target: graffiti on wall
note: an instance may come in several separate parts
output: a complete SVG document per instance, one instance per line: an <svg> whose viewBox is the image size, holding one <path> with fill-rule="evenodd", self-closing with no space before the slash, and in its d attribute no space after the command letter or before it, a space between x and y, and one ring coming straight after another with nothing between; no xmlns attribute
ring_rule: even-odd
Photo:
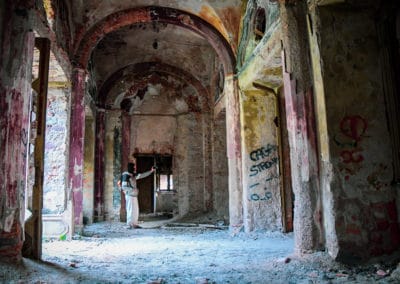
<svg viewBox="0 0 400 284"><path fill-rule="evenodd" d="M350 176L354 175L358 172L361 167L362 162L364 161L363 150L361 146L361 142L365 135L368 126L367 122L364 118L359 115L353 115L349 116L346 116L341 120L340 125L340 130L338 134L334 136L334 141L337 146L341 148L340 155L341 160L341 164L339 168L341 172L344 172L345 180L349 180Z"/></svg>
<svg viewBox="0 0 400 284"><path fill-rule="evenodd" d="M250 169L251 175L250 173L250 177L256 176L260 173L269 169L274 165L278 163L278 157L270 157L277 152L277 146L268 144L267 146L259 148L255 150L250 153L250 158L253 162L254 161L258 163L252 165ZM268 159L269 160L264 160L264 159Z"/></svg>
<svg viewBox="0 0 400 284"><path fill-rule="evenodd" d="M384 176L385 173L388 168L388 166L381 163L380 163L377 168L377 169L373 171L370 175L367 176L367 180L370 185L378 191L382 190L384 188L389 186L390 185L389 182L385 182L381 180L382 176Z"/></svg>
<svg viewBox="0 0 400 284"><path fill-rule="evenodd" d="M268 145L259 148L251 152L249 156L254 163L250 168L250 172L249 177L255 177L262 173L266 175L266 177L263 183L258 182L254 183L249 186L249 200L254 201L267 201L273 198L272 192L268 190L268 187L272 181L278 177L274 166L278 164L279 160L277 153L277 145L268 144ZM260 192L259 188L263 185L263 190L264 191Z"/></svg>

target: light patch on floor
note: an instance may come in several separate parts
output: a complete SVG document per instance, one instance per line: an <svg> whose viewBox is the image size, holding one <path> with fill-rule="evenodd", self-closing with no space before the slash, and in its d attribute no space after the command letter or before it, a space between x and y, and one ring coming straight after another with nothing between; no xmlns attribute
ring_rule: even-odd
<svg viewBox="0 0 400 284"><path fill-rule="evenodd" d="M318 253L302 257L293 256L293 234L286 234L262 232L247 234L241 232L234 234L223 227L193 223L186 227L182 224L166 226L162 222L144 222L142 229L126 229L124 223L98 223L85 227L84 236L77 236L71 241L47 240L43 242L43 263L25 259L21 265L15 266L5 263L0 266L0 282L7 283L165 283L281 283L396 283L394 270L383 266L349 267L336 263L325 253ZM376 273L380 268L384 272L389 269L389 273L382 277Z"/></svg>

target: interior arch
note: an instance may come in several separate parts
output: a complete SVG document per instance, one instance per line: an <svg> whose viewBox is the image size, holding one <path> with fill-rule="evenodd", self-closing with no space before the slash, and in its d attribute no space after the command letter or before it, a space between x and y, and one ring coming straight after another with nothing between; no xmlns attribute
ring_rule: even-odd
<svg viewBox="0 0 400 284"><path fill-rule="evenodd" d="M193 31L202 36L208 41L215 50L223 63L225 74L229 75L234 72L235 60L235 55L224 37L210 24L199 17L181 10L171 8L155 6L148 6L150 7L134 8L114 13L106 17L88 30L83 38L76 47L74 54L74 60L76 65L82 68L86 68L91 52L98 42L107 34L126 26L138 23L160 22L180 26Z"/></svg>

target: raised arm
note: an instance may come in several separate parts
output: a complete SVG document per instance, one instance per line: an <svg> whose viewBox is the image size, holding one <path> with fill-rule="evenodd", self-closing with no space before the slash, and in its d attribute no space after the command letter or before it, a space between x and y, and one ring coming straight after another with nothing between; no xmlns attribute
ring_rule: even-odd
<svg viewBox="0 0 400 284"><path fill-rule="evenodd" d="M154 166L152 169L143 173L141 173L137 174L135 178L137 179L135 180L141 179L147 177L152 174L155 170Z"/></svg>

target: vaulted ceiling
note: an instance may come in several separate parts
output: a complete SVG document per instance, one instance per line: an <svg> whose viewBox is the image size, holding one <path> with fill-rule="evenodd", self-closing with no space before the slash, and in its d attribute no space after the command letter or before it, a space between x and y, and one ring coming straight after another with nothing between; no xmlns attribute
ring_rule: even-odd
<svg viewBox="0 0 400 284"><path fill-rule="evenodd" d="M143 105L137 101L150 93L168 93L180 110L198 111L210 109L221 72L233 73L241 10L241 1L236 0L230 1L128 1L70 0L68 4L75 34L71 52L74 62L88 68L97 94L92 94L97 104L106 108L121 108L131 112L137 110ZM125 99L125 105L121 104Z"/></svg>

